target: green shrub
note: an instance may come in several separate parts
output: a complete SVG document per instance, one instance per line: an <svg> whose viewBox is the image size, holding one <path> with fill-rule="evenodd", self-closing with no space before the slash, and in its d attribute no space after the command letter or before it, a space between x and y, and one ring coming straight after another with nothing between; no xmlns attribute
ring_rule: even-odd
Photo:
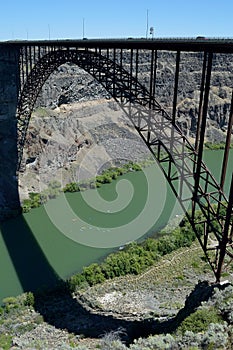
<svg viewBox="0 0 233 350"><path fill-rule="evenodd" d="M27 292L26 295L24 302L24 305L27 306L32 306L30 307L34 306L35 302L34 294L31 292Z"/></svg>
<svg viewBox="0 0 233 350"><path fill-rule="evenodd" d="M4 350L9 350L11 348L12 342L12 336L11 336L7 334L0 334L0 348L2 348Z"/></svg>
<svg viewBox="0 0 233 350"><path fill-rule="evenodd" d="M146 251L153 252L158 252L158 247L157 240L152 238L148 238L143 242L143 246Z"/></svg>
<svg viewBox="0 0 233 350"><path fill-rule="evenodd" d="M85 277L82 273L77 273L79 274L76 274L71 277L68 282L70 290L72 291L70 292L73 292L77 289L75 288L79 288L86 283L87 283Z"/></svg>
<svg viewBox="0 0 233 350"><path fill-rule="evenodd" d="M31 202L31 208L36 208L40 206L41 204L41 198L39 193L29 193L29 199Z"/></svg>
<svg viewBox="0 0 233 350"><path fill-rule="evenodd" d="M162 255L162 256L170 253L174 250L176 249L175 241L173 236L171 235L167 235L163 237L162 237L158 240L157 245L158 253Z"/></svg>
<svg viewBox="0 0 233 350"><path fill-rule="evenodd" d="M18 301L16 297L7 297L3 299L3 302L4 306L9 305L14 305L18 304Z"/></svg>
<svg viewBox="0 0 233 350"><path fill-rule="evenodd" d="M112 177L109 175L104 175L104 183L111 183L112 181Z"/></svg>
<svg viewBox="0 0 233 350"><path fill-rule="evenodd" d="M116 168L116 171L117 175L123 175L127 173L127 169L123 167L120 167Z"/></svg>
<svg viewBox="0 0 233 350"><path fill-rule="evenodd" d="M101 270L101 267L96 263L94 263L87 267L84 267L83 270L83 274L86 280L90 286L94 285L95 284L103 282L105 279L105 278Z"/></svg>
<svg viewBox="0 0 233 350"><path fill-rule="evenodd" d="M7 297L2 300L4 308L4 309L8 314L12 309L16 309L19 308L20 304L17 298L13 297Z"/></svg>
<svg viewBox="0 0 233 350"><path fill-rule="evenodd" d="M68 192L73 192L71 193L75 192L78 192L80 190L78 184L73 182L68 184L63 188L63 190L65 193Z"/></svg>
<svg viewBox="0 0 233 350"><path fill-rule="evenodd" d="M138 164L136 163L132 165L132 170L137 171L141 171L142 169L142 167Z"/></svg>
<svg viewBox="0 0 233 350"><path fill-rule="evenodd" d="M111 183L112 182L112 178L110 174L104 174L96 176L96 182L103 184L107 183Z"/></svg>
<svg viewBox="0 0 233 350"><path fill-rule="evenodd" d="M23 213L26 213L30 211L32 207L31 206L31 200L29 199L25 199L24 201L23 199L22 208Z"/></svg>
<svg viewBox="0 0 233 350"><path fill-rule="evenodd" d="M211 323L223 323L223 319L222 318L215 308L206 308L202 309L199 309L185 319L178 328L177 331L178 334L185 334L186 331L190 331L196 333L203 332L207 331L208 328Z"/></svg>
<svg viewBox="0 0 233 350"><path fill-rule="evenodd" d="M205 147L212 150L218 150L225 149L225 142L214 143L212 142L205 142ZM233 148L233 144L232 145L231 143L230 148Z"/></svg>
<svg viewBox="0 0 233 350"><path fill-rule="evenodd" d="M196 239L196 236L190 224L183 227L178 231L179 230L174 230L173 234L175 238L175 243L177 248L182 247L187 247L191 246L192 242Z"/></svg>

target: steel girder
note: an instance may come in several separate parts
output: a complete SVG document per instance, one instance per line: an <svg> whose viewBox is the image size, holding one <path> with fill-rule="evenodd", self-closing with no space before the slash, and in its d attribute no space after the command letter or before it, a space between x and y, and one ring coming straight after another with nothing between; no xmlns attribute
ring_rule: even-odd
<svg viewBox="0 0 233 350"><path fill-rule="evenodd" d="M217 182L202 161L211 71L212 65L212 53L204 55L203 61L202 82L200 89L200 100L196 141L195 146L191 145L187 138L176 124L176 110L179 76L180 52L177 51L172 114L170 116L155 99L155 87L157 51L151 51L151 68L149 89L140 83L137 77L139 68L138 61L138 50L131 49L129 67L127 71L123 65L123 49L119 53L117 49L93 50L70 48L62 48L52 47L49 51L47 47L25 53L21 63L21 73L22 87L18 107L18 133L19 167L22 155L26 134L32 111L38 95L43 85L49 76L53 72L62 64L68 62L75 63L93 76L112 96L120 105L131 121L151 152L157 160L180 204L187 216L218 281L220 280L223 265L227 265L233 260L232 229L233 185L231 187L229 199L223 194L223 188L232 128L232 119L233 101L231 105L231 114L229 118L228 137L226 142L225 157L223 164L221 184ZM191 202L191 210L188 209Z"/></svg>

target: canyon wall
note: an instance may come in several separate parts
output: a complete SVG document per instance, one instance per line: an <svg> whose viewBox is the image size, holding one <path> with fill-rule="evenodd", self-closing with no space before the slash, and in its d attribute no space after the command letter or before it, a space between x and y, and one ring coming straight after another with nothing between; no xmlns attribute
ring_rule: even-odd
<svg viewBox="0 0 233 350"><path fill-rule="evenodd" d="M77 181L86 177L93 177L105 167L124 161L142 159L149 155L148 151L118 104L111 97L105 89L87 73L75 65L67 63L57 69L46 82L38 98L33 115L30 122L20 176L20 190L21 198L27 197L28 192L37 192L47 186L53 178L64 184L73 181ZM220 142L225 140L226 131L230 108L231 93L233 84L233 60L231 55L215 55L213 61L213 65L207 122L206 140L212 142ZM177 107L177 122L192 142L195 138L202 70L202 55L195 53L181 53ZM173 52L158 52L155 92L155 97L168 113L171 113L172 109L176 56ZM149 88L150 80L150 67L148 63L148 52L139 52L139 63L138 78L140 82ZM130 62L129 53L125 52L126 67Z"/></svg>

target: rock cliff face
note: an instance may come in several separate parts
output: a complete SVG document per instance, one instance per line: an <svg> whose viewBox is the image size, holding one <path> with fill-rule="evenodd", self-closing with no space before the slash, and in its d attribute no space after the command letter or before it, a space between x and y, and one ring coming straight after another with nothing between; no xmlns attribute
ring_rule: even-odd
<svg viewBox="0 0 233 350"><path fill-rule="evenodd" d="M88 74L74 65L66 64L59 68L57 72L51 76L45 85L38 99L37 106L42 106L48 108L54 108L63 104L70 104L79 101L95 100L110 97L106 90ZM211 88L209 100L208 121L208 131L207 138L215 142L221 141L225 136L221 131L225 131L229 114L233 82L233 59L231 54L220 54L213 57L213 67L211 77ZM185 133L191 137L195 137L196 125L196 119L198 114L200 89L202 74L202 54L198 53L181 53L178 93L177 110L177 121L182 127ZM170 113L172 108L176 57L175 53L158 51L155 91L156 100ZM149 63L150 59L148 52L139 52L139 59L138 80L149 89L151 68ZM124 58L127 66L130 62L130 55L126 52Z"/></svg>
<svg viewBox="0 0 233 350"><path fill-rule="evenodd" d="M49 182L56 180L60 182L63 186L70 182L77 182L85 178L90 178L95 176L104 169L116 164L133 160L139 160L150 154L144 144L128 121L124 116L119 106L113 100L101 99L88 101L61 105L52 110L40 108L36 109L32 117L29 128L24 151L22 170L19 177L21 199L26 198L29 192L39 192L48 186Z"/></svg>
<svg viewBox="0 0 233 350"><path fill-rule="evenodd" d="M49 181L56 179L65 184L71 181L77 181L85 177L94 177L102 168L121 161L137 160L149 154L139 137L119 106L111 98L106 90L86 72L74 65L68 63L61 66L57 71L52 74L45 84L38 98L34 113L30 123L24 153L22 172L19 177L21 198L25 198L29 192L38 191L46 186ZM225 139L225 133L230 110L231 88L233 84L233 60L231 55L219 55L214 57L211 84L206 139L215 142L219 142ZM191 139L195 137L199 99L199 90L201 82L202 67L200 54L192 53L182 53L181 57L177 109L177 122ZM158 52L155 92L157 101L170 113L172 109L176 57L174 53L168 52ZM140 61L138 79L149 88L150 82L149 78L150 70L148 63L148 53L140 52Z"/></svg>

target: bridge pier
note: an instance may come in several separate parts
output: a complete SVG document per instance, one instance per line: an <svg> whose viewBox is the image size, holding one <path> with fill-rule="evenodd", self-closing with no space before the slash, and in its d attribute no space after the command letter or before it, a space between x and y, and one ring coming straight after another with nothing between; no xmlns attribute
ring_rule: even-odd
<svg viewBox="0 0 233 350"><path fill-rule="evenodd" d="M20 205L18 189L17 168L18 157L17 146L17 124L16 113L18 96L19 82L19 49L11 46L2 45L0 49L0 222L19 213L20 211Z"/></svg>

